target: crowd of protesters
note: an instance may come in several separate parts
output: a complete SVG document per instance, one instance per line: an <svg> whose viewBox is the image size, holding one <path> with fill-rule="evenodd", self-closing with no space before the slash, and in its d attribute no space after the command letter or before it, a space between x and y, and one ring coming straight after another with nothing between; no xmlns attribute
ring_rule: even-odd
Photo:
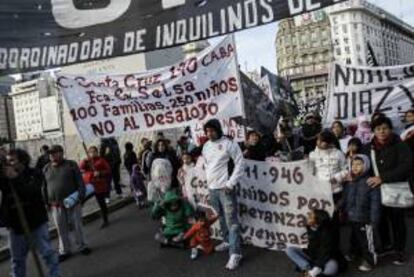
<svg viewBox="0 0 414 277"><path fill-rule="evenodd" d="M260 161L272 160L287 162L308 159L314 165L316 175L331 184L331 191L335 207L333 217L323 210L314 210L309 214L307 231L309 244L306 249L287 247L286 254L305 276L331 276L346 268L347 261L356 260L360 271L368 272L374 269L379 257L392 256L394 265L405 265L406 259L407 228L404 209L382 206L380 188L383 183L402 182L408 180L413 184L414 132L414 111L407 111L405 115L406 128L399 135L394 132L392 121L383 114L376 114L371 118L361 116L356 125L346 126L338 120L324 130L319 116L315 114L306 115L301 126L294 126L292 120L283 117L273 135L261 134L254 130L247 130L246 142L238 143L224 135L219 121L212 119L204 125L205 138L200 145L196 145L187 131L177 142L176 147L159 132L154 142L144 137L136 147L131 143L126 143L123 157L116 139L102 139L100 146L92 146L87 149L87 158L78 163L65 158L63 146L43 146L35 167L30 167L30 157L24 150L18 149L0 152L1 173L0 188L2 195L0 221L10 232L10 243L12 276L25 276L25 264L28 251L35 247L44 260L51 276L60 276L58 263L64 261L75 252L68 234L73 229L76 239L76 250L85 256L91 253L85 238L82 223L82 205L86 197L85 184L93 184L95 197L102 213L102 229L109 226L108 206L110 202L112 187L119 198L123 198L125 185L121 184L120 172L123 164L130 177L130 189L139 209L149 208L152 217L159 221L160 228L155 237L162 247L191 248L191 259L196 259L200 251L207 255L214 251L228 251L230 257L225 267L231 271L238 267L242 258L242 243L235 190L238 181L244 173L244 159ZM204 160L210 203L214 211L189 204L184 183L186 172L194 166L200 156ZM57 252L52 248L48 233L48 210L58 231L59 243ZM217 245L213 245L209 228L217 219L220 225L223 241ZM351 249L341 249L341 231L345 225L352 231L348 239ZM76 192L80 200L72 207L66 207L64 201ZM374 167L378 169L378 174L374 174Z"/></svg>

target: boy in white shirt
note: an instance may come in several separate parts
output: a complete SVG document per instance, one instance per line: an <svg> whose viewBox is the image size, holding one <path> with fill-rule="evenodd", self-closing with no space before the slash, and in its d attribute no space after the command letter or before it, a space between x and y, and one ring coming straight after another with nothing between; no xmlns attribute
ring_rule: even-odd
<svg viewBox="0 0 414 277"><path fill-rule="evenodd" d="M238 180L244 174L243 155L239 145L223 135L222 129L219 120L213 119L204 124L204 130L209 140L205 144L202 151L202 155L205 160L207 182L209 190L211 204L218 214L221 228L223 235L223 242L214 248L217 251L222 251L229 250L230 258L225 268L229 270L235 270L239 265L242 257L241 252L240 227L237 212L237 204L235 192L235 187Z"/></svg>

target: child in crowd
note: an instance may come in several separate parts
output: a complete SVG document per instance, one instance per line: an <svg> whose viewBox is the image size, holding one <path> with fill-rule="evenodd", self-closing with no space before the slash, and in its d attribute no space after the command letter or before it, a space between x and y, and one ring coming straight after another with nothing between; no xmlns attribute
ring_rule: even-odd
<svg viewBox="0 0 414 277"><path fill-rule="evenodd" d="M361 140L358 138L353 138L349 141L346 155L347 162L349 169L350 167L350 163L353 157L354 157L358 154L360 154L362 150L362 145L363 147Z"/></svg>
<svg viewBox="0 0 414 277"><path fill-rule="evenodd" d="M351 180L344 188L344 210L347 218L351 226L352 231L351 238L351 248L352 254L360 256L362 262L358 268L360 271L367 272L372 270L378 260L375 252L373 227L378 225L380 219L381 199L380 191L379 187L373 188L368 185L367 181L369 177L370 165L370 159L365 155L356 154L351 161L351 171L350 169Z"/></svg>
<svg viewBox="0 0 414 277"><path fill-rule="evenodd" d="M307 233L308 237L308 246L305 250L298 247L288 247L286 251L287 255L304 274L304 276L316 277L322 274L325 276L332 276L338 273L338 263L335 258L338 251L337 245L335 242L334 235L332 229L332 223L329 215L326 211L320 210L314 210L310 212L308 219Z"/></svg>
<svg viewBox="0 0 414 277"><path fill-rule="evenodd" d="M161 231L157 233L155 237L158 242L160 242L161 247L170 246L183 248L184 246L183 240L185 232L190 228L189 220L192 218L194 211L191 205L180 197L175 191L170 190L165 193L163 201L156 202L152 210L152 218L158 220L164 217L164 224L161 229Z"/></svg>
<svg viewBox="0 0 414 277"><path fill-rule="evenodd" d="M348 145L350 140L352 137L347 134L346 131L345 127L341 121L334 121L331 126L331 130L332 132L338 140L339 141L341 150L345 153L347 150Z"/></svg>
<svg viewBox="0 0 414 277"><path fill-rule="evenodd" d="M136 153L134 151L134 147L132 143L128 142L125 145L125 152L123 157L124 163L124 165L128 172L130 177L132 175L133 167L134 165L138 163L138 161Z"/></svg>
<svg viewBox="0 0 414 277"><path fill-rule="evenodd" d="M190 230L188 230L184 237L185 241L190 239L191 255L191 259L194 260L198 257L198 250L199 248L207 255L211 254L214 250L214 246L213 242L211 238L210 227L218 218L217 214L213 216L208 216L206 212L202 210L196 210L195 216L196 222L192 226Z"/></svg>
<svg viewBox="0 0 414 277"><path fill-rule="evenodd" d="M136 205L141 209L145 208L147 204L147 190L145 184L145 177L141 170L140 166L137 164L135 164L132 169L131 180L131 189L136 202Z"/></svg>
<svg viewBox="0 0 414 277"><path fill-rule="evenodd" d="M185 178L188 171L195 167L195 163L193 161L192 157L189 153L185 152L184 151L181 158L183 166L178 170L177 178L181 187L182 194L185 200L188 196L186 192L185 182Z"/></svg>
<svg viewBox="0 0 414 277"><path fill-rule="evenodd" d="M342 182L348 174L347 167L346 159L344 154L339 149L338 142L334 134L329 131L324 131L318 135L317 140L317 145L315 150L311 152L309 157L310 161L314 163L317 173L318 178L329 181L332 186L332 192L334 196L334 201L341 199L339 195L342 190Z"/></svg>
<svg viewBox="0 0 414 277"><path fill-rule="evenodd" d="M355 134L355 137L359 138L361 140L362 144L366 144L370 142L373 136L373 134L370 126L370 122L367 116L363 115L358 118L358 127Z"/></svg>

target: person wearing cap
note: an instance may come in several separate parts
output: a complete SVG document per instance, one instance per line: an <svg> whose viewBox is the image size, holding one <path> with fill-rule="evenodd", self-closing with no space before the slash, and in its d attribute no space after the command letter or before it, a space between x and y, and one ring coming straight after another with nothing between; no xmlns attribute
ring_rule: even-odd
<svg viewBox="0 0 414 277"><path fill-rule="evenodd" d="M49 151L50 163L44 167L45 187L45 197L49 206L52 210L52 216L58 232L59 240L59 260L63 261L70 257L72 253L71 248L71 242L69 236L69 226L73 226L79 250L83 255L87 255L91 252L85 241L82 224L82 215L81 202L85 195L85 187L80 170L76 162L64 158L64 151L62 146L58 145L53 145ZM65 199L76 191L79 191L80 200L78 204L68 210L62 203Z"/></svg>
<svg viewBox="0 0 414 277"><path fill-rule="evenodd" d="M224 136L220 122L215 119L211 119L204 126L204 130L209 140L204 145L202 151L202 155L205 161L206 174L210 200L212 206L216 211L219 217L220 226L223 233L223 242L215 247L216 252L228 250L230 257L225 269L233 270L238 267L242 258L241 251L240 224L238 219L235 187L238 181L244 175L244 165L242 152L238 144Z"/></svg>

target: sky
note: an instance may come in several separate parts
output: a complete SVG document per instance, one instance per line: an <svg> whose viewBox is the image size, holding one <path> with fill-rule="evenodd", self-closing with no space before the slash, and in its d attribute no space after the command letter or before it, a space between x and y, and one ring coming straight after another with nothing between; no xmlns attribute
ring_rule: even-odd
<svg viewBox="0 0 414 277"><path fill-rule="evenodd" d="M236 34L236 40L239 59L239 62L243 70L249 70L260 69L260 66L264 66L276 73L276 52L274 43L277 32L277 23L273 23L264 26L242 31ZM403 16L403 20L414 26L414 0L368 0L372 3L398 16Z"/></svg>

